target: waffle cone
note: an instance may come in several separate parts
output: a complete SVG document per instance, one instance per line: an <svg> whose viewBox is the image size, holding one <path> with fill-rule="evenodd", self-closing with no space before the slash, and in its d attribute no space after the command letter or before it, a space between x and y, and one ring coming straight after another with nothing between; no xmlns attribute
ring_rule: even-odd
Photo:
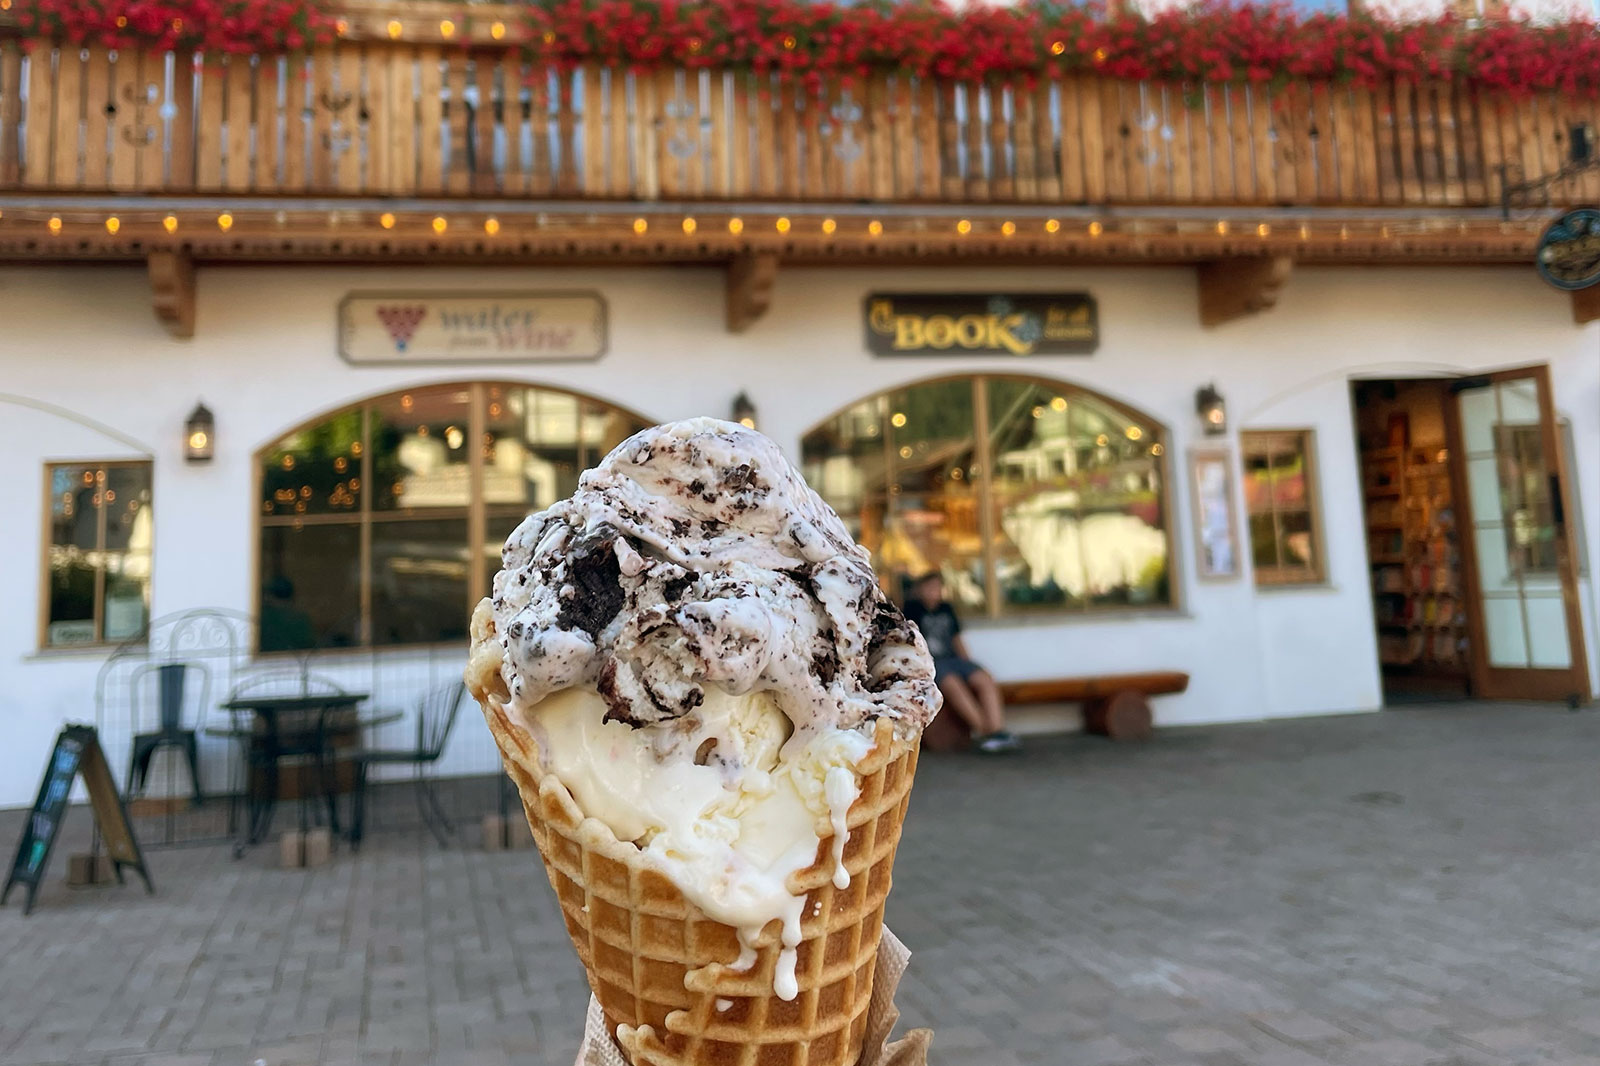
<svg viewBox="0 0 1600 1066"><path fill-rule="evenodd" d="M633 843L619 841L600 821L585 818L557 777L542 773L535 739L507 715L497 666L476 656L468 678L514 782L575 948L610 1029L632 1066L854 1066L861 1054L891 872L919 752L916 740L897 738L890 722L879 720L874 747L859 768L861 791L848 813L844 865L851 875L848 889L835 889L831 834L821 841L815 862L790 877L790 891L807 896L795 972L800 993L790 1002L773 992L781 923L772 920L756 940L757 962L744 972L727 968L741 954L736 929L708 917L665 876L648 866Z"/></svg>

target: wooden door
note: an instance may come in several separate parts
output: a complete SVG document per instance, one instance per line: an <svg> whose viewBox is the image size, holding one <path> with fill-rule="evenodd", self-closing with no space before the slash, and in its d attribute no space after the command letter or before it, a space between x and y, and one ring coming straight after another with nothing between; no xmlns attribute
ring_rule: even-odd
<svg viewBox="0 0 1600 1066"><path fill-rule="evenodd" d="M1552 401L1548 367L1541 365L1452 381L1445 406L1458 534L1465 571L1474 694L1487 698L1582 701L1589 692L1577 583L1575 542L1567 518L1573 503Z"/></svg>

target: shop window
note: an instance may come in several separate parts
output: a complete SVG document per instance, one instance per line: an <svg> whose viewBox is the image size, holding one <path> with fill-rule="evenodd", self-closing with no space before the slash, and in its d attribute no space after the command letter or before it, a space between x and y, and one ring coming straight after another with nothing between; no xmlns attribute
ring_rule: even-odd
<svg viewBox="0 0 1600 1066"><path fill-rule="evenodd" d="M418 388L381 396L299 428L259 453L259 643L261 652L333 647L402 645L464 640L471 605L488 592L505 538L526 515L573 493L579 475L646 422L635 415L574 393L509 384L471 383Z"/></svg>
<svg viewBox="0 0 1600 1066"><path fill-rule="evenodd" d="M45 473L49 521L41 646L54 647L117 642L140 636L149 620L153 522L150 461L47 464Z"/></svg>
<svg viewBox="0 0 1600 1066"><path fill-rule="evenodd" d="M1325 580L1324 553L1321 538L1314 473L1314 437L1311 430L1243 431L1240 435L1244 474L1244 487L1256 584L1267 585L1315 584Z"/></svg>
<svg viewBox="0 0 1600 1066"><path fill-rule="evenodd" d="M1039 610L1091 611L1095 609L1166 606L1172 602L1166 475L1166 434L1158 422L1087 390L1049 380L995 375L927 381L860 401L807 433L802 444L804 475L871 553L881 580L896 598L903 596L907 579L927 571L941 571L949 597L968 612L1004 618Z"/></svg>

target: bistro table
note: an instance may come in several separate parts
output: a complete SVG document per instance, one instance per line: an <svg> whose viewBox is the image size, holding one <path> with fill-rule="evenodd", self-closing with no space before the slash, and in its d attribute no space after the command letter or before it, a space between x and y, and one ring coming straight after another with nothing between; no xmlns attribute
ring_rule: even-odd
<svg viewBox="0 0 1600 1066"><path fill-rule="evenodd" d="M236 854L264 839L270 828L279 790L279 759L298 756L309 759L326 802L331 826L338 833L338 819L332 770L333 738L400 719L402 712L391 712L364 719L348 713L369 697L365 692L330 692L317 694L238 696L220 706L236 716L251 714L251 724L226 730L207 730L212 735L227 735L239 741L246 777L244 788L248 813L235 848ZM302 776L301 829L308 827ZM259 772L261 787L256 787Z"/></svg>

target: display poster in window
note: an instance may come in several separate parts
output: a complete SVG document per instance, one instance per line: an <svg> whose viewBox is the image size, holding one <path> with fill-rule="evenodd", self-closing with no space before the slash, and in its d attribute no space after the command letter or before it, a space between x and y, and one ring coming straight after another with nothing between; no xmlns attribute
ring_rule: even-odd
<svg viewBox="0 0 1600 1066"><path fill-rule="evenodd" d="M885 294L869 294L865 306L865 330L867 350L880 356L979 354L1003 356L1088 355L1097 350L1099 340L1097 306L1092 296L1084 293L1056 294Z"/></svg>
<svg viewBox="0 0 1600 1066"><path fill-rule="evenodd" d="M1237 577L1240 571L1238 531L1236 526L1232 466L1228 453L1221 450L1196 450L1190 457L1199 576L1207 580L1224 580Z"/></svg>
<svg viewBox="0 0 1600 1066"><path fill-rule="evenodd" d="M458 362L547 362L593 360L604 354L607 342L607 308L599 293L581 292L505 292L471 293L363 292L348 294L339 306L339 352L346 361L360 365L433 364Z"/></svg>

